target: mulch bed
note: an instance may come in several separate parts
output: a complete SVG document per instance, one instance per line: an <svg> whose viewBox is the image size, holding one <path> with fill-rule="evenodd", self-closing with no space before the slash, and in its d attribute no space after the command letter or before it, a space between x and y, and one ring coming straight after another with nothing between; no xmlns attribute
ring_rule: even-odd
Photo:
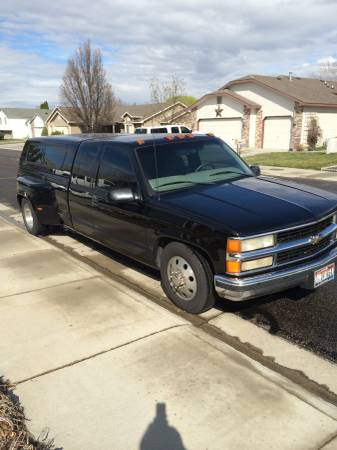
<svg viewBox="0 0 337 450"><path fill-rule="evenodd" d="M44 437L42 437L35 439L26 427L26 419L23 408L20 404L18 399L14 393L14 386L0 376L0 450L50 450L54 449L53 440L48 439L48 433L44 433Z"/></svg>

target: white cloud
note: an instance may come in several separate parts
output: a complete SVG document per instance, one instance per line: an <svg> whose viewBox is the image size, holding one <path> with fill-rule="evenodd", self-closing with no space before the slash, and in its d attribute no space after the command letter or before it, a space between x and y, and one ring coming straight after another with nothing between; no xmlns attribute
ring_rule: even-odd
<svg viewBox="0 0 337 450"><path fill-rule="evenodd" d="M335 1L303 0L208 0L206 5L202 0L169 0L164 3L159 0L98 0L91 2L62 0L46 5L45 1L33 0L28 10L26 0L5 0L1 12L4 18L1 29L8 59L10 64L0 68L1 79L5 81L6 92L0 102L36 102L37 97L58 102L58 88L64 67L64 61L84 39L90 38L94 44L102 48L108 76L118 96L128 102L139 102L149 100L148 85L152 75L165 79L174 73L185 79L189 93L199 96L222 85L231 78L251 73L286 73L290 71L303 75L312 73L326 55L336 55L337 30L335 24L337 5ZM13 49L13 45L23 34L28 41L32 39L34 46L26 51ZM38 39L41 44L50 44L50 59L47 48L39 53Z"/></svg>

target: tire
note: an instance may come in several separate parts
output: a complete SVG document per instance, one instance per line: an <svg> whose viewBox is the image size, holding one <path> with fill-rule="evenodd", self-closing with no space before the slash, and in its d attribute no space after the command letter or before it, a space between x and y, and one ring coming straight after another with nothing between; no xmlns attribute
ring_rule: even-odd
<svg viewBox="0 0 337 450"><path fill-rule="evenodd" d="M24 222L26 228L29 233L35 236L42 235L46 234L47 228L45 225L41 224L39 220L31 203L28 199L23 199L21 203L21 209Z"/></svg>
<svg viewBox="0 0 337 450"><path fill-rule="evenodd" d="M172 242L165 247L162 252L160 264L161 280L162 288L169 299L178 307L190 313L199 314L213 307L215 302L216 298L213 288L213 278L211 270L207 261L193 249L184 244L176 242Z"/></svg>

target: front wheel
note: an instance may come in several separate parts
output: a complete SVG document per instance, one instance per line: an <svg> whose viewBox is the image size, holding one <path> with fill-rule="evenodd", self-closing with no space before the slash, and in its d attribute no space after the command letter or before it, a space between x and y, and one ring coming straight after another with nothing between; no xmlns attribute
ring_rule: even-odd
<svg viewBox="0 0 337 450"><path fill-rule="evenodd" d="M167 245L162 252L160 266L162 287L165 293L172 302L180 308L190 313L199 314L213 307L216 299L212 284L212 273L206 260L193 249L184 244L174 242Z"/></svg>
<svg viewBox="0 0 337 450"><path fill-rule="evenodd" d="M42 224L41 224L31 203L28 199L23 199L21 203L21 209L24 222L26 228L29 233L35 236L45 234L48 228Z"/></svg>

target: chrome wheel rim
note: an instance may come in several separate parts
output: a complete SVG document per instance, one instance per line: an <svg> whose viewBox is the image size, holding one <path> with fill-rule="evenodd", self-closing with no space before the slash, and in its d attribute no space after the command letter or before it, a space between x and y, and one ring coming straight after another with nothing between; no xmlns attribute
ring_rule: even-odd
<svg viewBox="0 0 337 450"><path fill-rule="evenodd" d="M25 203L23 209L23 213L26 225L30 230L33 228L34 222L34 218L29 204L27 203Z"/></svg>
<svg viewBox="0 0 337 450"><path fill-rule="evenodd" d="M183 300L189 301L193 299L197 292L197 283L195 275L193 270L191 266L183 257L179 256L174 256L168 261L167 272L169 283L174 292Z"/></svg>

